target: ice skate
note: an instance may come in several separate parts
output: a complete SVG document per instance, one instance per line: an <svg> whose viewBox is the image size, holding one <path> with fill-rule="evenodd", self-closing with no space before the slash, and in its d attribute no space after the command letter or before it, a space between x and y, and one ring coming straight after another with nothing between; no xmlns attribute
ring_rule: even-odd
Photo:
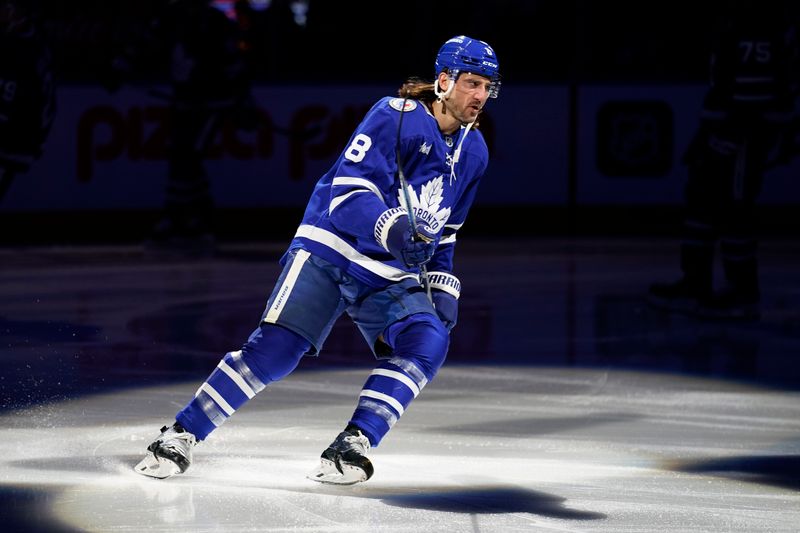
<svg viewBox="0 0 800 533"><path fill-rule="evenodd" d="M340 433L330 446L322 453L319 466L307 476L311 480L323 483L345 485L350 485L368 480L374 474L374 469L366 454L370 448L370 441L357 429L347 429Z"/></svg>
<svg viewBox="0 0 800 533"><path fill-rule="evenodd" d="M145 458L136 465L134 470L141 475L162 479L184 472L191 466L192 456L192 450L196 443L195 435L185 430L178 422L169 427L165 426L161 429L162 435L147 447L148 452Z"/></svg>

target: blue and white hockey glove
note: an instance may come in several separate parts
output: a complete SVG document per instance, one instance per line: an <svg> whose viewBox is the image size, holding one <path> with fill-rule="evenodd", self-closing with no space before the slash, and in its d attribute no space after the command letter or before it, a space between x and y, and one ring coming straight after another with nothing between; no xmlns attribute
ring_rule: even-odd
<svg viewBox="0 0 800 533"><path fill-rule="evenodd" d="M457 323L458 311L458 299L449 293L439 290L432 290L431 295L433 304L438 316L448 331L449 333Z"/></svg>
<svg viewBox="0 0 800 533"><path fill-rule="evenodd" d="M412 235L412 229L407 216L400 216L389 229L386 238L386 247L391 254L409 267L419 266L428 262L433 255L438 243L438 236L426 225L418 223L416 227L416 236Z"/></svg>

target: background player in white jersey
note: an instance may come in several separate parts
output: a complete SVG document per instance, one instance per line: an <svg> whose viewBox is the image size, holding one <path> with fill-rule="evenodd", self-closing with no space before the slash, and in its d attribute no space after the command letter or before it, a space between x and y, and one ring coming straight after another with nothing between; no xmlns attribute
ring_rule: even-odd
<svg viewBox="0 0 800 533"><path fill-rule="evenodd" d="M308 477L324 483L350 484L370 479L374 469L366 455L370 447L377 446L427 383L433 379L446 357L450 331L456 323L460 282L453 272L453 255L457 231L464 222L488 160L487 146L480 132L472 128L488 98L497 96L500 83L496 55L488 43L460 35L445 42L436 58L434 83L411 79L399 90L402 98L384 97L371 108L328 173L318 180L294 239L281 261L284 266L258 326L241 349L227 353L190 402L176 415L176 423L164 429L135 470L144 475L161 478L185 471L191 464L193 446L211 433L260 390L292 372L303 355L319 353L336 319L345 311L353 320L379 361L364 385L351 420L321 456L320 464ZM430 299L421 283L421 266L426 265ZM398 159L409 187L403 194L398 174Z"/></svg>

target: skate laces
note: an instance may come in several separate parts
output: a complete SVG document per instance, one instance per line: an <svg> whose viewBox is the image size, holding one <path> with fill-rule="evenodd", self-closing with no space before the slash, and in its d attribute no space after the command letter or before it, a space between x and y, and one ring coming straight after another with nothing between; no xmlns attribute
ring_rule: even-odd
<svg viewBox="0 0 800 533"><path fill-rule="evenodd" d="M353 450L363 455L367 453L370 448L370 444L369 439L360 432L353 434L346 434L342 440L342 441L348 445L345 449Z"/></svg>
<svg viewBox="0 0 800 533"><path fill-rule="evenodd" d="M162 435L160 439L162 446L175 448L176 447L186 448L196 445L196 437L185 429L179 430L174 427L164 428L162 431Z"/></svg>

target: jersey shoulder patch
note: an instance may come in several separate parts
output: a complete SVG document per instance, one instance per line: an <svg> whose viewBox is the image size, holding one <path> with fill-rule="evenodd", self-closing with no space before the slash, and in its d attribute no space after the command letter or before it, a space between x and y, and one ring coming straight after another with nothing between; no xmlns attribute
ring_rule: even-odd
<svg viewBox="0 0 800 533"><path fill-rule="evenodd" d="M389 100L389 106L397 111L401 111L408 112L412 111L417 108L417 103L415 100L399 98L393 98ZM403 105L405 100L405 106Z"/></svg>

